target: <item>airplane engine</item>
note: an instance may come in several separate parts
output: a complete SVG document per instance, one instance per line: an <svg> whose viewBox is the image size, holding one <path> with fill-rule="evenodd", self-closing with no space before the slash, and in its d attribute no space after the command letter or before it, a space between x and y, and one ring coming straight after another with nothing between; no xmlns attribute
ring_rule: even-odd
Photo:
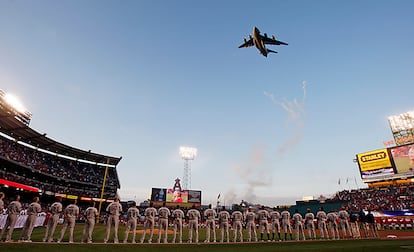
<svg viewBox="0 0 414 252"><path fill-rule="evenodd" d="M275 40L276 40L274 35L272 35L272 39Z"/></svg>

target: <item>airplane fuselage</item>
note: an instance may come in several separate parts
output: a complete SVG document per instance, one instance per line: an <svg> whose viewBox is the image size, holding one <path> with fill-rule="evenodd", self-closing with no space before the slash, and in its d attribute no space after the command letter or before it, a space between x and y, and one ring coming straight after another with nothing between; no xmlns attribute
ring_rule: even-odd
<svg viewBox="0 0 414 252"><path fill-rule="evenodd" d="M263 54L266 58L268 53L264 43L262 39L260 39L260 30L256 27L254 27L253 30L253 40L254 44L256 47L260 52L262 54Z"/></svg>
<svg viewBox="0 0 414 252"><path fill-rule="evenodd" d="M266 44L275 45L288 45L287 43L280 41L276 40L273 34L271 38L268 38L267 34L262 35L261 36L260 31L256 26L255 28L254 26L252 35L249 35L249 39L248 41L245 37L244 39L244 43L238 47L240 48L253 47L253 46L257 48L262 55L266 57L270 53L277 53L277 52L266 48Z"/></svg>

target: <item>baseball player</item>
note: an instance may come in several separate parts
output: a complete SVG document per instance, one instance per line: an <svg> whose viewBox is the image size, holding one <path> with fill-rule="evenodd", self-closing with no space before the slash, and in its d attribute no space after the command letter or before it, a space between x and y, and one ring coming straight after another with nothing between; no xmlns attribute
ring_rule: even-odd
<svg viewBox="0 0 414 252"><path fill-rule="evenodd" d="M5 230L9 229L7 233L6 239L5 242L9 242L13 241L11 239L12 235L18 216L18 215L22 209L22 207L20 201L20 195L17 195L14 201L10 202L7 209L8 214L5 225L1 231L0 236L0 241L1 241Z"/></svg>
<svg viewBox="0 0 414 252"><path fill-rule="evenodd" d="M189 241L187 242L192 243L193 239L192 240L193 234L193 230L195 233L195 243L198 243L199 238L198 225L200 218L201 220L201 215L199 211L196 209L195 208L194 204L190 210L188 210L187 215L189 222L189 233L188 235Z"/></svg>
<svg viewBox="0 0 414 252"><path fill-rule="evenodd" d="M90 206L85 210L84 214L85 220L85 224L81 240L82 244L87 238L87 243L92 243L92 237L93 231L95 224L96 218L98 215L98 211L95 206L95 202L93 200L90 204Z"/></svg>
<svg viewBox="0 0 414 252"><path fill-rule="evenodd" d="M339 235L338 226L337 222L338 218L337 214L334 212L329 212L327 215L327 220L328 220L331 231L331 234L332 240L339 239Z"/></svg>
<svg viewBox="0 0 414 252"><path fill-rule="evenodd" d="M352 213L350 216L350 224L352 235L354 238L359 239L361 238L359 227L358 220L358 213Z"/></svg>
<svg viewBox="0 0 414 252"><path fill-rule="evenodd" d="M360 228L359 226L360 231L362 231L364 239L368 237L368 233L367 222L365 213L363 209L362 208L358 214L358 221Z"/></svg>
<svg viewBox="0 0 414 252"><path fill-rule="evenodd" d="M329 239L329 238L326 221L327 221L327 216L326 211L325 213L323 206L322 208L321 206L320 211L318 211L316 217L318 221L318 228L320 231L321 240L322 239Z"/></svg>
<svg viewBox="0 0 414 252"><path fill-rule="evenodd" d="M308 231L308 238L311 239L315 239L316 241L316 234L314 222L315 217L314 215L308 207L307 212L305 215L305 221L306 227Z"/></svg>
<svg viewBox="0 0 414 252"><path fill-rule="evenodd" d="M256 215L254 212L252 207L250 207L249 206L248 211L245 215L244 218L246 222L246 227L248 234L248 242L250 242L252 241L252 237L251 236L253 230L253 235L254 235L253 239L256 243L257 242L257 238L256 225L255 221L256 219Z"/></svg>
<svg viewBox="0 0 414 252"><path fill-rule="evenodd" d="M51 205L50 210L50 217L49 217L45 232L45 235L43 239L43 242L51 242L53 241L53 237L59 220L60 215L63 209L63 207L61 201L62 201L61 197L57 197L55 202Z"/></svg>
<svg viewBox="0 0 414 252"><path fill-rule="evenodd" d="M128 221L127 222L127 226L125 232L123 243L127 243L130 230L132 230L132 243L136 243L136 233L137 221L139 217L140 219L140 214L138 208L136 207L136 203L137 202L133 201L131 206L127 211L127 217Z"/></svg>
<svg viewBox="0 0 414 252"><path fill-rule="evenodd" d="M284 211L281 212L282 222L282 227L284 231L284 239L286 242L287 238L287 232L289 231L291 241L292 239L292 230L290 222L290 218L291 216L289 211L287 211L287 206L286 208L285 206Z"/></svg>
<svg viewBox="0 0 414 252"><path fill-rule="evenodd" d="M271 221L272 237L273 242L275 239L275 234L277 230L278 236L279 241L281 240L280 229L281 229L280 225L280 221L279 220L281 216L279 210L278 212L276 207L275 207L272 209L274 210L269 213Z"/></svg>
<svg viewBox="0 0 414 252"><path fill-rule="evenodd" d="M349 216L348 212L347 212L345 207L342 207L338 214L339 215L341 230L342 230L342 234L343 238L346 238L347 233L349 234L349 238L353 237L352 236L352 234L348 220Z"/></svg>
<svg viewBox="0 0 414 252"><path fill-rule="evenodd" d="M61 230L60 235L57 241L59 243L62 241L63 237L68 226L69 226L69 243L73 243L73 234L76 221L77 216L78 218L79 212L79 208L76 204L78 200L73 200L73 203L68 205L65 209L64 212L64 218L65 216L64 224Z"/></svg>
<svg viewBox="0 0 414 252"><path fill-rule="evenodd" d="M265 209L266 208L262 205L260 210L257 213L258 218L259 220L260 236L260 240L263 241L263 234L265 230L267 234L267 240L270 241L270 232L268 226L269 212Z"/></svg>
<svg viewBox="0 0 414 252"><path fill-rule="evenodd" d="M143 227L143 232L140 241L140 243L143 243L145 239L147 229L149 228L150 230L150 235L148 241L148 243L152 243L153 233L154 233L155 219L157 212L157 211L153 206L152 201L150 204L150 207L146 208L144 212L145 219Z"/></svg>
<svg viewBox="0 0 414 252"><path fill-rule="evenodd" d="M221 235L220 243L224 241L224 236L226 236L226 240L228 243L230 239L229 236L229 225L230 215L228 211L226 211L225 206L222 206L222 208L220 212L218 214L220 231Z"/></svg>
<svg viewBox="0 0 414 252"><path fill-rule="evenodd" d="M297 211L299 210L296 209L294 214L293 214L292 218L294 222L294 226L296 231L296 236L295 234L296 241L298 241L300 240L300 236L302 236L303 240L307 240L305 238L304 230L303 221L302 215Z"/></svg>
<svg viewBox="0 0 414 252"><path fill-rule="evenodd" d="M2 214L4 209L4 203L3 198L4 200L5 194L2 192L0 192L0 214Z"/></svg>
<svg viewBox="0 0 414 252"><path fill-rule="evenodd" d="M216 211L213 209L211 204L209 204L209 208L204 211L204 216L206 219L206 223L205 221L206 227L206 240L203 242L210 242L210 235L211 235L210 231L212 231L213 235L213 242L216 242L215 222L215 218L217 215Z"/></svg>
<svg viewBox="0 0 414 252"><path fill-rule="evenodd" d="M179 232L179 243L182 243L182 235L183 219L185 216L184 212L181 210L179 204L178 206L177 204L176 209L174 209L172 213L174 229L173 234L173 238L172 243L175 243L177 231Z"/></svg>
<svg viewBox="0 0 414 252"><path fill-rule="evenodd" d="M368 234L371 230L372 232L372 236L376 238L379 237L378 231L374 216L370 209L369 211L368 209L368 214L366 216L366 221L368 225ZM369 237L369 234L368 235Z"/></svg>
<svg viewBox="0 0 414 252"><path fill-rule="evenodd" d="M156 242L160 243L161 241L161 234L163 230L164 232L164 243L167 243L168 223L168 218L171 214L170 210L166 207L165 206L165 202L164 202L162 207L158 210L159 221L158 222L158 241Z"/></svg>
<svg viewBox="0 0 414 252"><path fill-rule="evenodd" d="M109 239L111 227L113 221L114 227L114 243L119 243L118 236L119 216L122 211L122 206L119 202L119 198L115 197L113 202L108 205L106 209L109 215L107 220L106 233L104 241L104 243L107 243Z"/></svg>
<svg viewBox="0 0 414 252"><path fill-rule="evenodd" d="M239 211L234 211L231 216L232 216L233 224L234 235L233 236L233 242L237 242L237 234L239 234L240 243L241 242L243 242L242 225L243 218L243 214Z"/></svg>
<svg viewBox="0 0 414 252"><path fill-rule="evenodd" d="M27 211L27 218L25 223L21 234L20 241L32 242L31 239L31 235L38 216L38 213L40 213L42 209L39 203L39 197L35 197L32 203L28 206Z"/></svg>

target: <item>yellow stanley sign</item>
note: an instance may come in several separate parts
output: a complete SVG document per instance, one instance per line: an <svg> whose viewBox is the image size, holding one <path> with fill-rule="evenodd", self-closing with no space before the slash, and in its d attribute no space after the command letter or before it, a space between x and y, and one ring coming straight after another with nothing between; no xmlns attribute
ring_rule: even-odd
<svg viewBox="0 0 414 252"><path fill-rule="evenodd" d="M382 149L374 151L358 154L357 156L359 165L362 172L384 168L388 168L392 167L390 157L389 157L387 149Z"/></svg>

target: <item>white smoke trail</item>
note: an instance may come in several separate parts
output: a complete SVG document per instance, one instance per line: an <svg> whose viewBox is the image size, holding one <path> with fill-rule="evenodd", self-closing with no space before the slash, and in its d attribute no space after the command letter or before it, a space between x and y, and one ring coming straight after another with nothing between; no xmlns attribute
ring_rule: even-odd
<svg viewBox="0 0 414 252"><path fill-rule="evenodd" d="M266 158L266 148L263 146L253 146L250 157L244 163L234 165L234 170L246 185L244 194L241 198L253 203L258 198L255 193L255 190L260 187L267 187L271 185L272 181L272 166ZM307 93L307 81L302 82L303 96L300 100L294 99L292 101L288 101L285 99L280 100L276 99L274 95L264 91L264 95L270 98L273 103L278 107L281 107L288 115L286 128L292 129L292 133L288 137L286 141L284 142L277 148L278 154L282 155L287 151L300 142L302 138L303 118L305 114L304 104L305 104ZM227 192L232 199L237 198L236 193L232 190Z"/></svg>
<svg viewBox="0 0 414 252"><path fill-rule="evenodd" d="M305 111L304 106L306 101L307 91L307 81L302 81L303 97L299 102L296 98L291 101L284 99L281 101L275 98L275 97L272 93L264 92L264 95L270 98L273 103L277 106L281 108L288 113L287 126L292 132L288 137L288 139L278 147L278 154L283 154L284 153L299 143L302 139L302 128L303 130Z"/></svg>

